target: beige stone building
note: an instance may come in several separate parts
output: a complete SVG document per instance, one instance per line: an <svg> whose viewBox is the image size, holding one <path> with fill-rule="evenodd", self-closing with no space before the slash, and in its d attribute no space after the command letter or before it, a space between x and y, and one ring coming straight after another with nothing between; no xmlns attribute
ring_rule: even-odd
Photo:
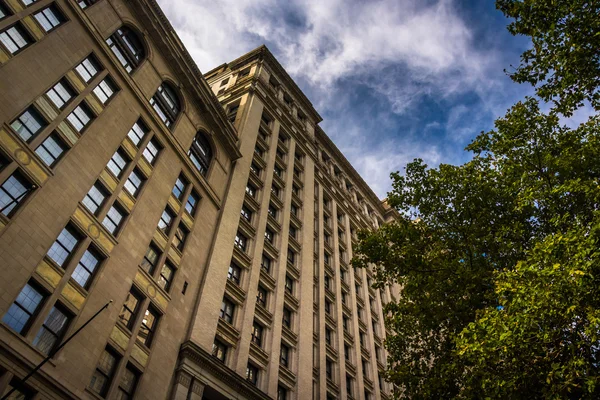
<svg viewBox="0 0 600 400"><path fill-rule="evenodd" d="M386 399L392 388L378 377L386 362L382 304L398 292L371 288L370 271L351 269L352 246L357 229L375 228L395 214L379 200L318 125L322 117L265 46L202 75L154 0L0 0L0 381L0 395L13 390L10 399L347 399ZM112 303L62 349L55 349L112 299ZM50 354L50 360L24 384L20 380Z"/></svg>

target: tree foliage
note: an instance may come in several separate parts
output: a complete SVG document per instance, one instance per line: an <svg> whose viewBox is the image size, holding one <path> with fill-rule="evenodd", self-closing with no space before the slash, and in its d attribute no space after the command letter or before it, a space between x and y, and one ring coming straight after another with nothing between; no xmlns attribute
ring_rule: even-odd
<svg viewBox="0 0 600 400"><path fill-rule="evenodd" d="M385 343L390 359L386 378L397 386L396 396L415 399L476 398L488 399L600 398L600 245L600 118L595 115L575 129L561 125L560 115L570 115L585 99L597 106L598 55L585 49L600 36L596 33L590 37L589 27L599 26L595 2L553 0L498 0L497 7L516 20L509 27L510 31L531 36L535 47L523 55L523 62L513 79L534 84L542 101L554 101L554 107L548 113L541 112L538 98L528 98L514 105L505 116L496 121L494 130L478 135L466 149L474 154L472 160L460 166L444 165L430 169L420 159L408 164L404 174L392 173L393 186L387 201L402 214L396 222L383 225L378 231L361 231L352 264L356 267L374 266L376 285L381 286L393 283L401 287L401 296L386 305L388 335ZM577 62L570 60L575 49L579 49Z"/></svg>

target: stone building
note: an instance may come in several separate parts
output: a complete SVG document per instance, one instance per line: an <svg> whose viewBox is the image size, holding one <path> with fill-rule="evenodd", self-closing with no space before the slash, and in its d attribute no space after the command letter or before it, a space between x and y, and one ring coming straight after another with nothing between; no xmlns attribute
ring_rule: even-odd
<svg viewBox="0 0 600 400"><path fill-rule="evenodd" d="M318 125L322 117L265 46L202 75L154 0L0 0L0 316L0 394L15 389L10 399L347 399L388 399L391 387L378 377L385 364L382 304L397 295L397 290L373 290L369 271L349 267L356 230L376 227L395 214L379 200ZM110 305L23 385L20 380L109 301Z"/></svg>

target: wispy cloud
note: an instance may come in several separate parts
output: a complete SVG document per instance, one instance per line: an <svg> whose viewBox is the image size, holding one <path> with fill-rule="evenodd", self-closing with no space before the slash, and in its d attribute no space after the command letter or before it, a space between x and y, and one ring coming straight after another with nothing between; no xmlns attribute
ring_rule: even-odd
<svg viewBox="0 0 600 400"><path fill-rule="evenodd" d="M492 116L507 106L499 48L480 46L482 29L473 30L473 20L467 21L455 0L219 0L158 0L188 49L203 71L233 59L265 42L293 78L300 82L302 87L325 118L324 125L328 133L378 195L383 197L390 186L389 172L402 169L405 163L416 157L424 158L434 165L440 162L455 162L465 157L457 154L472 135L491 126Z"/></svg>

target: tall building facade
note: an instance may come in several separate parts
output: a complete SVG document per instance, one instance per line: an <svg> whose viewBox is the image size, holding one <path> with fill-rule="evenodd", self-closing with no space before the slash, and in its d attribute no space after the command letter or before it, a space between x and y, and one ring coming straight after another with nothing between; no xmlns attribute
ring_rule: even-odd
<svg viewBox="0 0 600 400"><path fill-rule="evenodd" d="M202 75L154 0L0 0L0 285L0 395L14 389L11 399L344 399L386 399L392 388L380 378L386 362L382 305L399 294L396 288L373 289L370 270L353 270L349 263L358 229L375 229L396 213L379 200L319 126L321 116L265 46ZM57 353L56 348L108 303L107 307ZM50 354L51 359L24 384L20 380Z"/></svg>

